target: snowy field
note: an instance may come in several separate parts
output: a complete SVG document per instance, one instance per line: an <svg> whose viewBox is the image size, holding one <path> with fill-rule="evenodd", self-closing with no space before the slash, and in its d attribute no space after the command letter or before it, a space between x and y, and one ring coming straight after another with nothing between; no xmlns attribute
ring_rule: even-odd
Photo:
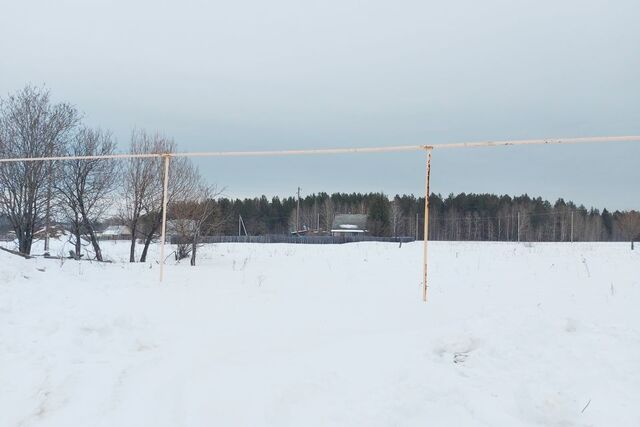
<svg viewBox="0 0 640 427"><path fill-rule="evenodd" d="M158 263L127 264L127 244L107 242L103 249L113 264L20 258L0 251L0 426L426 426L504 426L527 425L574 426L640 426L640 250L631 251L628 244L586 244L432 243L430 303L421 302L421 244L366 243L330 246L234 244L212 245L200 250L199 267L170 263L165 283L158 284Z"/></svg>

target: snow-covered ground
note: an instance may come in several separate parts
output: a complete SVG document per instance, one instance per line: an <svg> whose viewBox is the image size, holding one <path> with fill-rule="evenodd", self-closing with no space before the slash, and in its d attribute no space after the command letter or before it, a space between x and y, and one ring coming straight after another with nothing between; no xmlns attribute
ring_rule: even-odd
<svg viewBox="0 0 640 427"><path fill-rule="evenodd" d="M132 264L117 262L110 264L39 259L25 260L0 251L0 426L165 426L260 425L289 426L486 425L639 426L640 417L640 251L631 251L628 244L533 244L433 242L430 253L431 271L430 302L421 302L421 244L364 243L341 245L211 245L201 250L198 268L170 263L165 283L158 283L158 263ZM127 244L108 242L103 249L113 261L126 260Z"/></svg>

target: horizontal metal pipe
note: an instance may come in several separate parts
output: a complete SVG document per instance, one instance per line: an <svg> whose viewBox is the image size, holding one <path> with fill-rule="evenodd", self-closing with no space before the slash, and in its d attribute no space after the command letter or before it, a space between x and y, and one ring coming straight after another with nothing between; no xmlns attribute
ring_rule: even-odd
<svg viewBox="0 0 640 427"><path fill-rule="evenodd" d="M118 159L141 158L156 158L165 156L165 154L159 153L123 153L119 154L104 155L88 156L62 156L40 157L14 158L0 158L0 163L34 161L57 161L80 160L103 159Z"/></svg>
<svg viewBox="0 0 640 427"><path fill-rule="evenodd" d="M594 143L629 142L640 142L640 136L605 136L603 137L561 138L549 139L512 140L502 141L488 141L453 143L447 144L417 145L349 148L306 149L294 150L232 151L165 153L124 153L107 155L87 156L63 156L16 158L0 158L0 163L34 161L56 161L102 159L156 158L168 156L173 157L255 157L278 156L313 155L341 154L368 153L405 152L433 149L446 149L530 145L559 144Z"/></svg>
<svg viewBox="0 0 640 427"><path fill-rule="evenodd" d="M410 145L408 146L363 147L357 148L338 148L316 149L285 150L245 151L228 151L206 152L175 153L171 155L175 157L248 157L271 156L313 155L339 154L362 153L402 152L423 150L427 147L424 145Z"/></svg>
<svg viewBox="0 0 640 427"><path fill-rule="evenodd" d="M640 142L640 136L606 136L604 137L590 137L568 138L559 138L520 140L494 141L464 142L460 143L438 144L431 146L435 149L473 148L478 147L491 147L504 146L527 145L563 144L592 143L628 142Z"/></svg>

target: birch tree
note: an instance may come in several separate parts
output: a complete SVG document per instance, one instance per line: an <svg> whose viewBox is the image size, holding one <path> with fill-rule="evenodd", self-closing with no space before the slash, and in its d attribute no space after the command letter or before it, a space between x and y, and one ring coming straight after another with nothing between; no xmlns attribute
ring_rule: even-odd
<svg viewBox="0 0 640 427"><path fill-rule="evenodd" d="M178 247L176 253L176 259L180 260L190 256L190 264L195 267L196 264L197 250L200 237L204 234L211 232L221 225L223 221L212 221L216 207L215 199L220 193L215 186L210 186L204 183L198 175L196 184L193 188L191 194L185 194L185 196L172 204L171 211L173 230L178 240Z"/></svg>
<svg viewBox="0 0 640 427"><path fill-rule="evenodd" d="M121 208L121 220L129 227L131 234L130 251L129 262L135 262L135 248L138 235L138 227L148 199L154 190L153 183L156 165L151 159L145 158L129 158L126 162L123 175L123 193L122 198L123 204ZM141 154L150 153L153 147L150 139L146 133L142 131L134 130L131 137L130 154Z"/></svg>
<svg viewBox="0 0 640 427"><path fill-rule="evenodd" d="M112 195L117 186L118 170L118 164L115 160L107 159L85 159L83 160L68 160L63 163L61 175L55 186L67 221L71 224L75 240L75 253L79 256L81 248L81 237L85 234L89 239L97 261L103 261L102 252L95 231L95 223L99 221L112 204ZM109 155L114 153L116 145L109 133L98 129L81 128L76 134L67 148L66 154L70 156L92 156Z"/></svg>
<svg viewBox="0 0 640 427"><path fill-rule="evenodd" d="M162 224L163 206L164 172L163 159L153 159L156 167L152 170L156 171L152 183L152 190L145 205L145 211L140 225L140 235L143 241L143 248L139 262L146 262L149 246L158 235ZM190 159L181 157L171 158L168 181L167 205L186 194L192 194L197 186L198 176L197 171ZM172 140L158 139L153 152L171 153L175 151L175 144Z"/></svg>
<svg viewBox="0 0 640 427"><path fill-rule="evenodd" d="M132 158L127 161L124 172L123 203L121 218L131 230L130 262L135 262L136 258L135 254L136 242L139 237L144 242L140 262L146 261L149 246L157 235L162 222L164 170L163 158L159 157L150 158ZM194 183L194 166L188 158L172 158L169 171L168 204L180 194L188 194ZM135 130L132 134L130 152L136 154L159 154L176 152L176 145L174 141L158 133L150 134L142 130Z"/></svg>
<svg viewBox="0 0 640 427"><path fill-rule="evenodd" d="M6 158L46 157L59 154L64 151L64 147L72 131L78 123L80 118L76 108L67 103L51 103L49 90L32 86L27 86L16 93L0 100L0 156ZM40 161L0 163L0 208L9 220L18 240L18 251L24 254L30 254L35 232L44 222L49 193L47 186L51 176L56 174L58 165Z"/></svg>

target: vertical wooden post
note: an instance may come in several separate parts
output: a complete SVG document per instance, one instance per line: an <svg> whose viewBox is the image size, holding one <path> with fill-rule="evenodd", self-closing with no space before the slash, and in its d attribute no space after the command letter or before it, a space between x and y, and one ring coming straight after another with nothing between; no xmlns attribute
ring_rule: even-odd
<svg viewBox="0 0 640 427"><path fill-rule="evenodd" d="M169 172L170 154L163 154L162 156L164 159L163 195L162 204L162 222L161 231L160 254L160 282L162 282L164 277L165 246L166 230L166 224L168 197L168 182Z"/></svg>
<svg viewBox="0 0 640 427"><path fill-rule="evenodd" d="M430 173L432 149L431 147L427 147L427 163L426 168L425 193L424 227L423 270L423 301L427 302L428 274L428 242L429 220L429 206L430 184Z"/></svg>
<svg viewBox="0 0 640 427"><path fill-rule="evenodd" d="M520 242L520 212L518 212L517 215L517 241Z"/></svg>

